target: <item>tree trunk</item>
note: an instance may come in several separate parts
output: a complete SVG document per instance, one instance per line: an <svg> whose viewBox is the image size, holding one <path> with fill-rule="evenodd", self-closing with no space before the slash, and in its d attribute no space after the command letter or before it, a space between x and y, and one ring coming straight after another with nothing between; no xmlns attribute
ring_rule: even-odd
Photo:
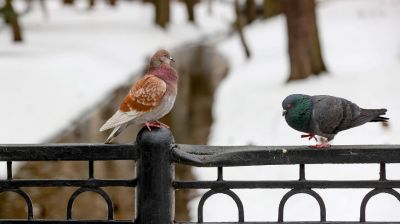
<svg viewBox="0 0 400 224"><path fill-rule="evenodd" d="M95 5L96 1L94 0L88 0L89 9L93 9Z"/></svg>
<svg viewBox="0 0 400 224"><path fill-rule="evenodd" d="M245 11L245 12L247 19L246 23L248 23L248 24L252 22L256 19L257 15L257 9L255 0L246 0Z"/></svg>
<svg viewBox="0 0 400 224"><path fill-rule="evenodd" d="M244 36L243 29L243 24L241 15L240 10L240 8L238 0L235 0L234 5L236 17L236 20L235 25L241 41L243 48L245 52L246 57L248 60L251 56L251 53Z"/></svg>
<svg viewBox="0 0 400 224"><path fill-rule="evenodd" d="M184 1L186 5L188 16L188 21L193 23L195 22L194 5L196 4L196 0L184 0Z"/></svg>
<svg viewBox="0 0 400 224"><path fill-rule="evenodd" d="M74 0L63 0L63 3L66 5L73 5L74 4Z"/></svg>
<svg viewBox="0 0 400 224"><path fill-rule="evenodd" d="M170 5L169 0L153 0L153 4L155 5L155 23L165 29L170 19Z"/></svg>
<svg viewBox="0 0 400 224"><path fill-rule="evenodd" d="M117 0L108 0L108 4L112 6L116 6Z"/></svg>
<svg viewBox="0 0 400 224"><path fill-rule="evenodd" d="M264 0L264 18L268 18L279 14L282 13L281 0Z"/></svg>
<svg viewBox="0 0 400 224"><path fill-rule="evenodd" d="M12 4L12 0L6 0L5 3L5 5L3 9L4 17L5 22L11 27L13 34L13 40L16 42L22 42L22 35L20 26L18 20L18 16L15 12Z"/></svg>
<svg viewBox="0 0 400 224"><path fill-rule="evenodd" d="M287 19L288 41L290 64L290 74L288 81L293 80L304 79L311 75L317 75L326 70L326 68L322 58L320 45L318 35L318 31L316 22L315 1L313 0L298 0L294 1L290 0L282 0L282 6Z"/></svg>

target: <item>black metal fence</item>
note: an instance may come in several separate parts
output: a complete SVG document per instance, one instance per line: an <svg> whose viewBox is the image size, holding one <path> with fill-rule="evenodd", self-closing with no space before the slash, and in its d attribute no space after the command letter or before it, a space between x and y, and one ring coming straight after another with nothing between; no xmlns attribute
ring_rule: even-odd
<svg viewBox="0 0 400 224"><path fill-rule="evenodd" d="M51 145L0 145L0 161L7 161L7 179L0 181L0 193L10 191L21 195L26 202L27 208L27 218L23 220L0 220L4 223L62 223L66 222L77 223L107 223L167 224L174 223L186 224L195 223L203 223L203 210L204 204L209 197L218 193L226 194L233 199L237 206L238 212L238 221L225 223L284 223L285 204L292 195L304 193L313 197L318 203L320 210L320 222L327 223L338 223L333 221L326 221L326 207L323 199L313 188L320 188L328 189L337 188L373 188L360 203L360 222L366 222L366 207L370 199L375 195L382 193L391 194L400 201L400 194L392 188L400 188L400 180L387 180L386 175L386 163L400 163L400 145L364 146L335 146L328 149L320 150L311 149L307 147L283 146L266 147L258 146L226 147L191 145L175 145L170 131L166 129L160 129L149 132L143 128L138 136L135 144L131 145L80 144L68 145L59 144ZM12 179L12 161L60 161L88 161L88 178L80 180L32 180ZM69 197L65 220L35 220L31 198L20 187L54 187L56 186L71 186L79 188ZM245 222L243 202L232 189L289 189L280 202L278 210L278 219L274 222ZM305 164L327 164L344 164L373 163L380 164L379 179L375 180L351 180L347 181L325 180L309 180L305 178ZM273 165L280 164L299 164L299 180L247 181L226 181L223 177L223 167L237 166ZM73 219L72 207L76 198L82 193L88 191L95 192L105 199L108 207L108 220L77 220ZM201 197L198 207L198 222L174 222L174 192L179 189L210 189ZM117 186L136 188L136 220L114 220L113 201L101 187L119 187ZM135 179L119 180L109 180L95 178L93 164L97 160L135 160L137 175ZM216 181L187 181L174 179L174 163L202 167L217 167L218 177ZM357 222L344 222L340 223L359 223Z"/></svg>

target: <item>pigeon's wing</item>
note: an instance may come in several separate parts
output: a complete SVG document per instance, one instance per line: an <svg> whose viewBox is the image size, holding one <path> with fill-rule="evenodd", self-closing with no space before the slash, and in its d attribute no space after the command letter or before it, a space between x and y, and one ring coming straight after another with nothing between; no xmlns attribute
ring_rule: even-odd
<svg viewBox="0 0 400 224"><path fill-rule="evenodd" d="M119 109L100 129L101 131L116 127L120 125L130 121L142 115L143 114L151 111L159 105L166 91L167 87L166 83L161 79L153 75L147 75L133 85L131 89L127 95L124 99Z"/></svg>
<svg viewBox="0 0 400 224"><path fill-rule="evenodd" d="M131 89L129 93L125 98L120 107L120 111L125 112L133 112L137 113L146 112L152 111L154 108L160 104L161 100L164 95L166 91L167 87L166 83L161 79L153 75L146 75L143 79L136 83Z"/></svg>
<svg viewBox="0 0 400 224"><path fill-rule="evenodd" d="M322 133L315 133L324 136L323 134L329 135L333 135L337 133L339 127L343 121L344 115L344 109L343 105L342 98L335 97L326 95L319 95L315 96L312 96L313 105L312 120L312 125L317 131Z"/></svg>
<svg viewBox="0 0 400 224"><path fill-rule="evenodd" d="M384 117L382 117L380 116L385 114L387 110L385 109L364 109L360 108L360 112L354 117L351 123L349 128L359 126L368 122L380 122L384 122L388 120L388 118Z"/></svg>

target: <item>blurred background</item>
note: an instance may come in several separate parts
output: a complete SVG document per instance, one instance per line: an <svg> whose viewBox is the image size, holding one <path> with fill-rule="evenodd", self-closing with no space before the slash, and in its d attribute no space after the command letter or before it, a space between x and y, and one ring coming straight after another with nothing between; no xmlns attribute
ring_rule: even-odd
<svg viewBox="0 0 400 224"><path fill-rule="evenodd" d="M177 143L220 145L306 145L315 143L299 138L301 134L288 126L282 116L281 101L291 93L327 94L346 98L365 108L387 108L390 121L387 125L372 123L339 133L332 144L400 144L400 124L397 116L400 112L400 0L163 0L0 0L0 103L0 140L0 144L43 143L102 143L110 133L101 133L97 130L114 112L132 84L145 73L148 59L157 49L164 48L170 50L176 61L174 65L180 76L178 96L173 111L162 120L170 126ZM316 189L326 202L328 220L358 221L360 201L370 189ZM243 201L246 221L276 221L279 201L288 190L239 190L235 191ZM87 164L79 162L30 162L14 165L15 178L52 178L68 179L87 178ZM75 188L26 188L33 201L35 218L64 218L68 199ZM379 164L361 165L308 165L306 174L308 179L351 180L379 179ZM274 180L297 179L297 166L226 167L225 180ZM400 221L400 204L393 196L383 194L373 198L367 207L367 220ZM237 210L233 201L227 197L218 195L210 198L205 205L205 221L237 221ZM317 203L309 196L297 195L288 201L284 220L319 220ZM81 195L75 203L74 218L106 218L106 205L100 196L88 192ZM176 221L197 220L197 204L204 191L177 191L176 196ZM116 219L134 219L134 191L124 188L106 188L107 192L114 202ZM98 162L94 163L96 178L134 178L134 164L126 161ZM22 199L14 193L2 193L0 197L0 218L26 218L26 209ZM215 180L217 176L217 169L178 166L177 179ZM116 139L116 143L132 143L140 127L131 127ZM400 179L399 166L388 164L387 169L388 179ZM5 164L0 165L0 178L6 178Z"/></svg>

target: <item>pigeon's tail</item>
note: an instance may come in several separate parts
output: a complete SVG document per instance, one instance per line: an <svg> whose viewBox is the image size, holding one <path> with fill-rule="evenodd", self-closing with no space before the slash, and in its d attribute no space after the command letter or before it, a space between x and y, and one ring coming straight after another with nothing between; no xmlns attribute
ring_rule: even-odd
<svg viewBox="0 0 400 224"><path fill-rule="evenodd" d="M358 126L368 122L386 122L390 119L389 118L381 116L382 115L384 115L387 111L387 109L361 109L360 115L352 122L352 127Z"/></svg>
<svg viewBox="0 0 400 224"><path fill-rule="evenodd" d="M387 111L387 109L365 109L363 110L371 114L371 115L373 114L377 116L371 120L369 121L372 122L386 122L390 119L389 118L381 116L381 115L385 115Z"/></svg>
<svg viewBox="0 0 400 224"><path fill-rule="evenodd" d="M107 139L104 143L106 144L110 144L112 140L122 132L128 125L126 122L125 124L123 124L119 126L115 127Z"/></svg>
<svg viewBox="0 0 400 224"><path fill-rule="evenodd" d="M380 116L379 116L374 119L369 122L388 122L389 118Z"/></svg>

